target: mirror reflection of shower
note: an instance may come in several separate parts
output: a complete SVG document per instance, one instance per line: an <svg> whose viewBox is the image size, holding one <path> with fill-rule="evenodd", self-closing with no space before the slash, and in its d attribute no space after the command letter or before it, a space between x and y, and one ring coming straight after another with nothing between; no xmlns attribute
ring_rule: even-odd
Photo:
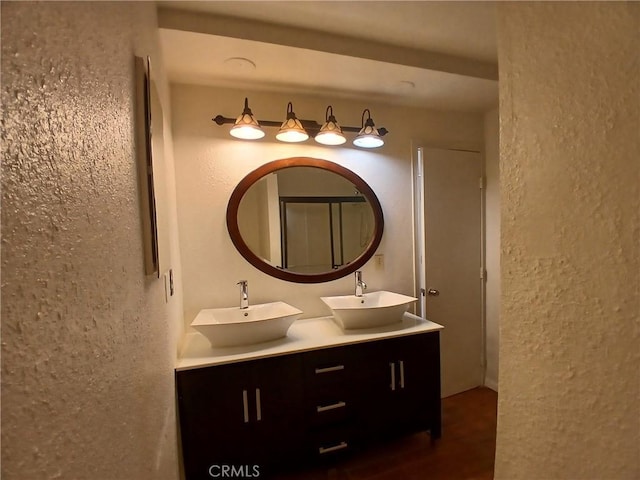
<svg viewBox="0 0 640 480"><path fill-rule="evenodd" d="M341 271L359 261L369 250L376 237L379 225L376 214L370 199L354 182L342 175L330 170L311 166L288 166L259 177L244 190L235 219L242 239L251 252L267 265L283 272L310 277Z"/></svg>
<svg viewBox="0 0 640 480"><path fill-rule="evenodd" d="M370 243L374 219L372 210L362 195L358 194L353 196L291 197L280 196L281 254L282 268L300 273L316 273L339 268L355 260L362 253L363 247Z"/></svg>

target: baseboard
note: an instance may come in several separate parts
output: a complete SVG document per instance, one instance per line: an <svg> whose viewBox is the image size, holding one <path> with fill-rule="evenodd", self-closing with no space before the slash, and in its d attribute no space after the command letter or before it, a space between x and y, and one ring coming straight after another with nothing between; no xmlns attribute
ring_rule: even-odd
<svg viewBox="0 0 640 480"><path fill-rule="evenodd" d="M484 386L493 390L496 392L498 392L498 381L494 379L490 378L485 378L484 385Z"/></svg>

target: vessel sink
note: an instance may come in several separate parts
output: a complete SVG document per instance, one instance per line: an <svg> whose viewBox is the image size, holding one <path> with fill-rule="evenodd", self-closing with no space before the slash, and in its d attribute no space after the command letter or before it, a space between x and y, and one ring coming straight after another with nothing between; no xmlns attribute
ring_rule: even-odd
<svg viewBox="0 0 640 480"><path fill-rule="evenodd" d="M251 305L244 310L238 307L207 309L201 310L191 324L191 326L205 336L210 342L212 347L226 347L255 344L285 337L290 326L303 312L288 304L280 301L270 303Z"/></svg>
<svg viewBox="0 0 640 480"><path fill-rule="evenodd" d="M387 291L365 293L361 298L353 295L321 297L322 301L329 306L337 323L344 329L357 329L377 327L400 322L409 305L417 300L417 298Z"/></svg>

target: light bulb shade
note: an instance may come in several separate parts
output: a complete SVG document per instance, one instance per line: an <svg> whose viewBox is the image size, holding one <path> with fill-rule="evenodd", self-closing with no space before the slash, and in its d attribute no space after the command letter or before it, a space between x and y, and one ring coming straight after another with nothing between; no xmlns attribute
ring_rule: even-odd
<svg viewBox="0 0 640 480"><path fill-rule="evenodd" d="M296 118L291 118L284 121L276 137L277 140L290 143L301 142L307 140L309 136L298 119Z"/></svg>
<svg viewBox="0 0 640 480"><path fill-rule="evenodd" d="M363 130L359 133L357 137L354 139L353 144L359 147L364 148L376 148L384 145L384 140L380 136L375 127L373 133L363 133Z"/></svg>
<svg viewBox="0 0 640 480"><path fill-rule="evenodd" d="M353 142L354 145L363 148L376 148L384 145L384 141L375 127L373 120L371 118L369 110L365 109L362 114L363 125ZM364 119L365 113L369 115L365 123Z"/></svg>
<svg viewBox="0 0 640 480"><path fill-rule="evenodd" d="M244 115L239 116L234 125L230 130L230 134L235 137L240 139L251 140L259 139L265 136L265 133L254 118L250 115L242 114Z"/></svg>
<svg viewBox="0 0 640 480"><path fill-rule="evenodd" d="M330 132L321 132L316 135L315 140L319 143L325 145L332 146L341 145L345 143L346 139L342 133Z"/></svg>
<svg viewBox="0 0 640 480"><path fill-rule="evenodd" d="M247 140L252 140L259 139L265 136L264 132L257 121L255 120L251 111L248 105L248 99L245 98L244 110L240 116L236 120L229 133L236 138Z"/></svg>
<svg viewBox="0 0 640 480"><path fill-rule="evenodd" d="M318 133L315 137L316 142L325 145L340 145L345 143L346 139L343 134L340 126L333 115L331 106L327 107L326 121Z"/></svg>
<svg viewBox="0 0 640 480"><path fill-rule="evenodd" d="M290 143L301 142L306 140L310 137L298 119L293 111L292 103L289 101L287 108L287 118L282 124L276 138L277 140Z"/></svg>

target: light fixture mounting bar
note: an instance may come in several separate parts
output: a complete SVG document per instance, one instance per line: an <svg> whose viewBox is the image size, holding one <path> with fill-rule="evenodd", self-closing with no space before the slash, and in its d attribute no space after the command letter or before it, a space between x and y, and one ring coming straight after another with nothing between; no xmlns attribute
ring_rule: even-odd
<svg viewBox="0 0 640 480"><path fill-rule="evenodd" d="M299 119L304 128L311 134L314 135L320 131L322 125L313 120L309 120ZM223 115L218 115L211 120L220 126L227 124L234 124L237 119L221 116ZM267 127L280 127L283 123L280 121L263 120L257 119L258 123L262 126ZM356 133L360 132L362 127L341 126L342 130L347 132ZM387 129L381 126L378 130L380 136L383 136L389 133Z"/></svg>

